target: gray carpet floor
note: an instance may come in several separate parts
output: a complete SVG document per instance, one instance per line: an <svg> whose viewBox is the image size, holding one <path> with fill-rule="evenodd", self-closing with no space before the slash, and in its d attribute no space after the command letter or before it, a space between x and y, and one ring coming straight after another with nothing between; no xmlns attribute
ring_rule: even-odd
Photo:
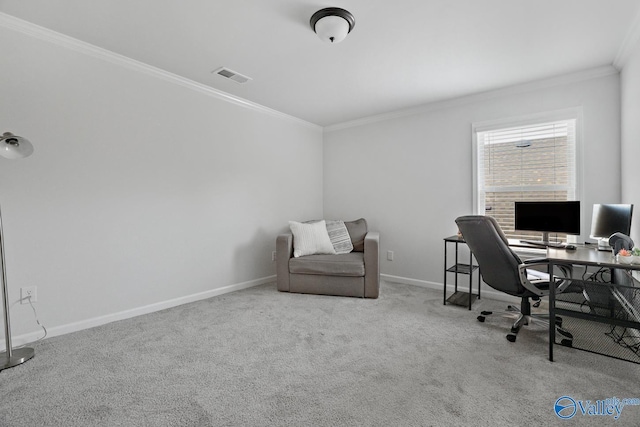
<svg viewBox="0 0 640 427"><path fill-rule="evenodd" d="M552 407L558 398L567 394L575 399L640 398L640 365L574 349L555 346L555 363L547 360L547 330L541 326L526 327L513 344L504 339L511 321L494 315L484 323L476 322L477 310L503 308L505 304L483 298L472 310L443 304L440 292L402 284L383 283L379 300L279 293L272 283L71 334L47 339L37 344L35 358L18 367L0 372L0 426L437 426L640 425L640 406L626 406L617 421L607 416L577 415L567 422L557 418Z"/></svg>

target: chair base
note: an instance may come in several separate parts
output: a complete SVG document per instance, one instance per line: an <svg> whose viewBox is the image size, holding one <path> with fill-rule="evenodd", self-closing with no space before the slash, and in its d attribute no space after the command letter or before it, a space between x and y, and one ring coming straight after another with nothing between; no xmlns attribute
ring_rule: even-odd
<svg viewBox="0 0 640 427"><path fill-rule="evenodd" d="M523 298L522 309L512 305L507 306L507 311L502 313L511 316L516 314L516 319L511 328L510 333L505 336L509 342L515 342L518 334L522 326L529 325L530 322L540 323L548 327L550 323L548 314L531 314L530 309L530 304L528 300ZM561 345L571 347L573 338L571 333L562 328L562 318L557 316L556 315L555 323L556 331L561 338ZM481 314L477 317L477 321L484 322L487 316L494 313L490 311L482 311Z"/></svg>

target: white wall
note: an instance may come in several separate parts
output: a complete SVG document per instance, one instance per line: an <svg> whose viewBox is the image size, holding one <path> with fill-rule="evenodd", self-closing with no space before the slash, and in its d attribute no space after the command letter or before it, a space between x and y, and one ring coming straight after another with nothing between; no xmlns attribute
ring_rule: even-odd
<svg viewBox="0 0 640 427"><path fill-rule="evenodd" d="M443 238L456 233L455 217L472 213L472 123L516 117L569 108L581 107L583 112L583 190L581 199L583 204L583 235L588 234L591 218L591 204L599 202L616 202L620 200L620 112L619 75L614 69L601 69L483 95L423 107L405 115L398 113L380 121L370 120L325 129L324 162L324 217L329 218L367 218L371 227L381 232L382 274L405 278L409 282L443 283ZM386 250L394 251L395 261L386 261Z"/></svg>
<svg viewBox="0 0 640 427"><path fill-rule="evenodd" d="M620 162L620 80L618 74L603 70L422 107L415 110L326 129L324 139L318 127L258 108L248 108L130 66L93 54L0 26L0 132L9 131L30 138L36 147L34 156L14 162L0 158L0 201L3 208L13 333L30 339L39 333L28 305L15 305L20 287L38 285L37 307L42 321L55 334L213 294L223 288L268 281L275 272L271 259L276 234L286 229L287 219L367 217L371 228L381 231L383 273L422 283L442 283L442 238L455 233L454 217L472 212L471 123L582 106L584 114L583 193L583 235L588 231L591 203L637 200L638 186L620 186L620 168L625 175L634 174L634 160L640 153L638 120L640 81L640 54L637 49L622 72L623 158ZM395 261L386 261L386 250L395 251Z"/></svg>
<svg viewBox="0 0 640 427"><path fill-rule="evenodd" d="M640 183L640 137L640 42L637 42L621 72L621 95L622 161L622 202L627 203L633 203L635 211L631 237L640 246Z"/></svg>
<svg viewBox="0 0 640 427"><path fill-rule="evenodd" d="M322 216L322 129L296 119L238 105L200 91L131 67L55 43L0 26L0 132L10 131L31 139L36 151L32 157L11 161L0 157L0 195L5 230L10 304L19 299L19 287L37 285L39 319L55 334L158 308L165 302L179 302L212 294L211 290L274 279L275 267L271 260L277 234L287 229L287 220ZM39 332L29 305L12 305L12 335L33 337Z"/></svg>

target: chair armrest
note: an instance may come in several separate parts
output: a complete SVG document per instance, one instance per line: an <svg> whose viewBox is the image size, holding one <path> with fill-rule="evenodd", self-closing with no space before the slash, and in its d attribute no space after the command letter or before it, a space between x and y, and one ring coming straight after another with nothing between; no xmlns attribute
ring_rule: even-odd
<svg viewBox="0 0 640 427"><path fill-rule="evenodd" d="M563 292L572 283L571 279L573 275L573 266L570 264L559 263L555 263L554 266L559 270L562 275L560 278L554 275L554 279L556 282L556 286L559 292ZM540 266L546 266L549 274L552 274L548 270L548 266L549 262L544 258L532 258L522 262L524 263L526 269L527 267Z"/></svg>
<svg viewBox="0 0 640 427"><path fill-rule="evenodd" d="M276 243L276 263L277 285L277 290L288 292L290 289L289 264L289 260L293 255L293 237L292 233L285 233L277 236Z"/></svg>
<svg viewBox="0 0 640 427"><path fill-rule="evenodd" d="M379 245L379 232L370 232L365 235L364 244L365 281L365 298L376 298L379 296L380 276Z"/></svg>
<svg viewBox="0 0 640 427"><path fill-rule="evenodd" d="M561 293L571 282L570 277L559 277L549 273L549 279L529 280L526 269L537 266L549 266L549 262L542 259L535 260L531 259L519 265L518 266L518 270L520 281L523 287L533 293L539 296L544 296L548 294L548 290L538 288L536 285L548 283L549 287L556 286Z"/></svg>
<svg viewBox="0 0 640 427"><path fill-rule="evenodd" d="M547 259L542 257L537 257L539 258L530 258L526 260L523 261L523 264L530 264L541 265L548 264L548 260Z"/></svg>
<svg viewBox="0 0 640 427"><path fill-rule="evenodd" d="M541 280L529 280L527 276L527 268L530 268L534 266L548 266L548 262L531 262L527 263L523 263L518 265L518 270L520 281L523 287L538 296L545 296L550 292L547 290L541 289L535 286L536 284L541 283L549 283L549 286L551 286L551 282L556 280L550 277L550 280L539 279Z"/></svg>

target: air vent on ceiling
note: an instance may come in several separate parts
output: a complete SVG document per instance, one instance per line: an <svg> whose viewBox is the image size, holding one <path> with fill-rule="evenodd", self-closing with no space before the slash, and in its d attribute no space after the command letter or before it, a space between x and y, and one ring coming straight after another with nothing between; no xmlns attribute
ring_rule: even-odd
<svg viewBox="0 0 640 427"><path fill-rule="evenodd" d="M246 76L224 67L220 67L222 68L217 69L211 72L231 80L238 83L245 83L253 79L249 78L251 77Z"/></svg>

